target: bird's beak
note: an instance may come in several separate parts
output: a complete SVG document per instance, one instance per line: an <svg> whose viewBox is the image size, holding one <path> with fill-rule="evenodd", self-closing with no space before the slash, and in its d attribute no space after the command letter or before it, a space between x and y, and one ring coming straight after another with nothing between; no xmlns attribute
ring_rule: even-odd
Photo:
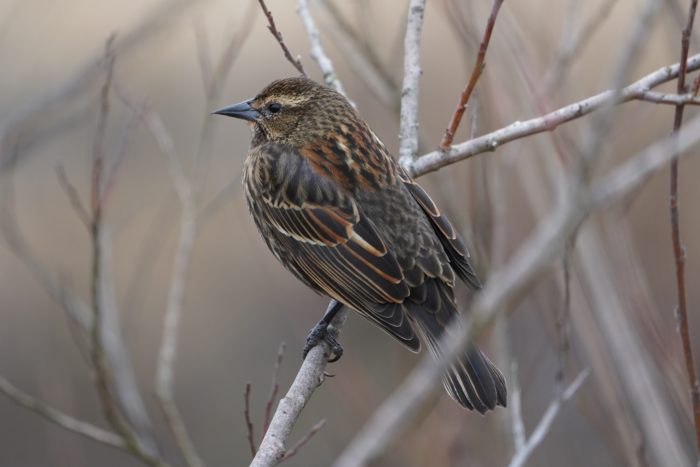
<svg viewBox="0 0 700 467"><path fill-rule="evenodd" d="M212 114L216 114L228 116L246 120L253 122L257 120L261 115L260 112L251 106L249 100L215 110Z"/></svg>

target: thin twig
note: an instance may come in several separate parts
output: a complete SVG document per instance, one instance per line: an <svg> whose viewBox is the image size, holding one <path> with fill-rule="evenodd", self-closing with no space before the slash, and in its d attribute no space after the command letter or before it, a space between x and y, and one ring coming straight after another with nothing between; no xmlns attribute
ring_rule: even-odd
<svg viewBox="0 0 700 467"><path fill-rule="evenodd" d="M287 47L284 41L281 33L276 26L272 14L265 4L264 0L258 0L261 7L268 21L268 28L279 44L282 49L286 59L303 75L307 76L299 57L294 58Z"/></svg>
<svg viewBox="0 0 700 467"><path fill-rule="evenodd" d="M264 437L264 435L267 431L272 414L272 409L279 390L279 374L284 353L285 348L285 344L283 341L279 346L276 360L275 361L271 383L271 390L265 405L263 423L261 435Z"/></svg>
<svg viewBox="0 0 700 467"><path fill-rule="evenodd" d="M672 105L676 106L683 105L700 105L700 98L692 94L685 94L681 95L660 93L660 92L647 91L639 94L637 98L639 100L654 103Z"/></svg>
<svg viewBox="0 0 700 467"><path fill-rule="evenodd" d="M249 467L270 467L279 463L286 451L285 446L293 428L304 407L316 389L324 381L324 373L330 353L330 348L324 340L318 345L311 349L304 360L292 384L284 397L280 401L254 459ZM344 323L348 312L343 308L336 316L328 330L336 334Z"/></svg>
<svg viewBox="0 0 700 467"><path fill-rule="evenodd" d="M47 420L69 431L80 435L97 442L119 449L126 449L126 444L121 436L114 433L102 429L85 421L79 420L64 413L25 393L15 386L2 376L0 376L0 391L16 403L21 406L37 414Z"/></svg>
<svg viewBox="0 0 700 467"><path fill-rule="evenodd" d="M458 161L466 159L477 154L494 150L504 144L525 137L547 131L552 131L562 124L577 119L612 103L618 104L638 99L639 94L652 88L677 78L679 70L679 63L659 69L647 75L630 85L617 92L609 90L563 107L542 116L521 122L517 121L507 126L469 141L452 146L447 151L437 150L429 153L419 158L407 168L414 176L422 175ZM694 71L700 69L700 53L688 58L687 65L687 71Z"/></svg>
<svg viewBox="0 0 700 467"><path fill-rule="evenodd" d="M696 458L700 458L700 383L696 372L689 328L686 298L685 269L685 247L682 240L680 230L680 222L678 184L678 172L680 152L676 151L672 159L670 169L670 190L669 203L672 239L675 265L677 296L677 308L676 312L690 390L696 441ZM689 7L687 23L682 32L680 59L680 69L677 82L677 94L681 95L686 92L685 80L687 71L686 64L689 51L689 46L698 0L691 0ZM673 127L673 139L677 138L682 124L684 109L684 103L679 103L675 108Z"/></svg>
<svg viewBox="0 0 700 467"><path fill-rule="evenodd" d="M173 141L159 117L154 112L149 112L144 115L147 127L154 137L165 156L171 177L182 206L182 214L180 230L171 276L163 328L163 334L158 356L156 375L156 393L162 409L172 433L180 450L189 466L197 467L204 465L187 431L186 426L173 397L174 375L174 365L177 353L179 326L184 309L184 298L187 274L191 260L191 255L197 230L196 213L191 187L183 172L182 167L175 153Z"/></svg>
<svg viewBox="0 0 700 467"><path fill-rule="evenodd" d="M327 420L323 419L318 422L291 448L286 452L282 458L282 461L286 460L292 457L324 426Z"/></svg>
<svg viewBox="0 0 700 467"><path fill-rule="evenodd" d="M469 100L475 88L477 82L482 73L485 66L485 60L486 54L492 33L503 0L494 0L493 6L488 20L474 65L469 79L461 94L456 108L440 143L440 149L447 150L452 143L457 130L467 106Z"/></svg>
<svg viewBox="0 0 700 467"><path fill-rule="evenodd" d="M251 417L250 412L250 405L251 383L246 383L244 393L244 417L246 425L247 433L247 438L252 458L256 457L256 448L254 440L254 428Z"/></svg>
<svg viewBox="0 0 700 467"><path fill-rule="evenodd" d="M402 165L409 165L415 158L418 151L418 104L419 82L421 73L420 60L420 44L425 5L425 0L411 0L408 9L404 47L404 75L401 96L400 126L399 139L399 160Z"/></svg>
<svg viewBox="0 0 700 467"><path fill-rule="evenodd" d="M568 27L563 28L566 38L560 40L560 47L554 64L547 72L543 81L541 94L549 94L556 90L562 82L571 66L573 61L581 56L581 52L594 36L596 31L604 24L606 19L610 17L611 12L613 8L618 2L617 0L605 0L591 16L586 21L583 26L577 29L572 32L572 28ZM573 0L572 5L580 5L580 2Z"/></svg>
<svg viewBox="0 0 700 467"><path fill-rule="evenodd" d="M560 410L564 402L568 401L577 391L591 372L587 369L580 373L569 386L550 403L532 434L522 448L517 450L513 458L509 464L509 467L522 467L532 453L544 439L549 432L552 424Z"/></svg>
<svg viewBox="0 0 700 467"><path fill-rule="evenodd" d="M75 187L68 178L63 165L60 163L56 165L55 170L59 184L64 191L70 203L80 220L89 231L91 223L90 216L85 208Z"/></svg>
<svg viewBox="0 0 700 467"><path fill-rule="evenodd" d="M324 82L327 86L334 89L345 96L345 92L337 76L331 61L325 53L320 41L320 34L309 11L308 4L308 0L298 0L297 12L306 31L310 42L310 53L313 60L317 63L323 74ZM301 72L305 74L302 68Z"/></svg>

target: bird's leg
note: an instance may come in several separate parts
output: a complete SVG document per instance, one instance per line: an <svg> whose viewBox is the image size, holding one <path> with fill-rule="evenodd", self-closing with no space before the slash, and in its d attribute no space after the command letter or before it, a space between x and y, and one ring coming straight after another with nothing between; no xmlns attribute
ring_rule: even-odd
<svg viewBox="0 0 700 467"><path fill-rule="evenodd" d="M309 351L321 341L325 341L331 349L331 357L328 362L334 362L340 359L343 353L343 349L333 334L334 333L328 331L328 327L338 311L342 308L343 304L333 299L331 299L325 313L319 322L312 328L307 336L305 345L303 351L303 358L305 359Z"/></svg>

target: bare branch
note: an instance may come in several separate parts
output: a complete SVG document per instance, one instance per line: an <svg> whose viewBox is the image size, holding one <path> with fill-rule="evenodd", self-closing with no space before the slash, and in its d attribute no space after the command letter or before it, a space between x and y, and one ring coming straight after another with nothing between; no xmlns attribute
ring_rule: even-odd
<svg viewBox="0 0 700 467"><path fill-rule="evenodd" d="M561 84L566 74L572 63L580 54L585 45L590 42L596 31L604 24L605 20L609 17L613 7L617 4L617 0L605 0L598 8L586 21L583 26L577 29L573 33L571 27L564 27L566 38L560 40L560 48L554 64L547 72L544 79L542 88L544 93L549 94ZM581 3L574 0L571 5L578 5Z"/></svg>
<svg viewBox="0 0 700 467"><path fill-rule="evenodd" d="M526 433L522 414L521 397L521 390L517 375L517 364L513 363L511 368L512 382L511 384L512 388L509 392L509 404L512 415L512 430L515 452L519 452L525 448L526 444Z"/></svg>
<svg viewBox="0 0 700 467"><path fill-rule="evenodd" d="M97 442L119 449L126 449L126 444L120 435L116 434L102 429L87 422L76 419L48 405L43 402L28 395L15 386L2 376L0 376L0 391L16 403L21 406L37 414L47 420L67 430L80 435Z"/></svg>
<svg viewBox="0 0 700 467"><path fill-rule="evenodd" d="M303 75L307 76L299 57L295 58L292 55L284 42L281 32L276 27L272 14L266 6L264 0L259 0L259 3L268 21L268 28L279 44L282 49L286 59Z"/></svg>
<svg viewBox="0 0 700 467"><path fill-rule="evenodd" d="M425 0L411 0L408 9L406 32L404 44L404 76L401 97L400 127L399 140L399 162L405 166L414 161L418 150L418 105L419 79L422 72L420 66L420 43L425 5Z"/></svg>
<svg viewBox="0 0 700 467"><path fill-rule="evenodd" d="M480 44L478 53L469 79L460 96L457 106L440 143L441 150L447 150L452 143L454 137L475 87L478 80L482 73L485 66L485 58L493 29L503 0L494 0L493 6Z"/></svg>
<svg viewBox="0 0 700 467"><path fill-rule="evenodd" d="M158 356L156 374L156 393L166 419L180 451L190 467L199 467L203 464L188 433L184 422L175 402L173 393L174 367L177 351L179 326L184 309L184 297L187 276L196 234L196 211L191 187L183 172L181 164L176 155L172 138L159 117L154 112L149 112L144 115L144 120L148 129L156 140L166 159L170 174L182 205L182 214L180 232L174 259L164 320L163 334Z"/></svg>
<svg viewBox="0 0 700 467"><path fill-rule="evenodd" d="M111 278L109 270L110 258L110 243L108 234L103 224L104 139L110 107L110 93L112 84L115 54L113 49L114 35L107 42L105 48L105 58L106 76L101 91L100 107L92 156L91 209L90 229L92 252L90 281L91 301L93 316L90 331L90 356L95 379L94 383L105 419L118 435L122 437L128 451L150 465L164 465L160 458L156 446L150 438L145 438L134 429L124 417L114 397L110 383L112 379L111 371L105 350L104 335L116 333L112 329L118 327L111 288ZM121 394L121 400L134 399L134 395ZM139 391L134 387L129 387L130 390ZM141 402L137 394L135 400Z"/></svg>
<svg viewBox="0 0 700 467"><path fill-rule="evenodd" d="M267 431L272 414L272 408L277 396L279 389L279 374L284 353L285 348L285 344L283 341L279 346L276 360L274 366L270 393L266 402L264 411L263 426L261 436L263 436Z"/></svg>
<svg viewBox="0 0 700 467"><path fill-rule="evenodd" d="M700 383L696 371L688 322L686 298L685 269L685 247L681 238L680 225L678 182L678 173L680 152L676 151L671 162L670 171L670 187L669 204L673 250L675 265L677 296L677 315L679 332L684 355L692 404L696 443L696 458L700 458ZM677 82L677 94L681 95L686 92L685 80L687 71L686 64L689 51L689 44L698 2L697 0L691 0L688 13L687 23L682 32L680 59L680 69ZM684 103L678 103L675 109L673 127L673 139L677 138L683 121Z"/></svg>
<svg viewBox="0 0 700 467"><path fill-rule="evenodd" d="M660 69L644 77L619 91L609 90L561 108L542 116L522 122L518 121L500 129L466 142L455 145L446 151L438 150L427 154L419 158L408 167L414 176L418 176L437 170L442 167L484 152L492 151L504 144L525 137L547 131L552 131L562 124L579 118L614 102L623 103L638 99L639 95L661 84L677 78L679 70L679 65L675 64ZM687 71L694 71L700 69L700 53L688 58L687 65Z"/></svg>
<svg viewBox="0 0 700 467"><path fill-rule="evenodd" d="M560 410L564 402L568 401L573 396L583 383L590 373L590 370L586 369L579 374L570 385L551 402L539 422L537 426L527 441L521 449L517 449L515 455L509 464L509 467L522 467L532 453L543 440L550 430L552 424Z"/></svg>
<svg viewBox="0 0 700 467"><path fill-rule="evenodd" d="M654 103L672 105L676 106L681 105L700 105L700 98L692 94L675 95L673 94L666 94L658 92L648 91L649 92L639 93L638 100Z"/></svg>
<svg viewBox="0 0 700 467"><path fill-rule="evenodd" d="M76 188L70 181L67 176L63 165L59 163L55 168L56 173L59 184L64 191L76 214L87 229L90 230L90 226L91 222L90 217L86 209L83 205Z"/></svg>
<svg viewBox="0 0 700 467"><path fill-rule="evenodd" d="M251 453L251 457L254 458L256 454L256 448L254 440L254 428L251 417L250 412L250 402L251 384L247 382L245 386L244 397L244 417L246 425L247 431L247 437L249 446Z"/></svg>
<svg viewBox="0 0 700 467"><path fill-rule="evenodd" d="M311 57L316 61L323 74L324 82L327 86L334 89L345 96L345 92L336 74L332 63L325 53L320 42L320 35L318 30L309 11L308 4L308 0L298 0L297 12L307 33L311 45L310 50Z"/></svg>
<svg viewBox="0 0 700 467"><path fill-rule="evenodd" d="M287 393L280 401L267 431L250 467L269 467L278 464L284 457L286 450L285 446L298 417L315 390L323 382L325 369L331 350L324 340L309 351ZM342 327L348 313L344 308L339 311L328 329L337 335L338 330Z"/></svg>
<svg viewBox="0 0 700 467"><path fill-rule="evenodd" d="M294 456L326 423L326 419L322 419L313 426L306 435L301 438L295 445L284 454L282 460L286 460Z"/></svg>

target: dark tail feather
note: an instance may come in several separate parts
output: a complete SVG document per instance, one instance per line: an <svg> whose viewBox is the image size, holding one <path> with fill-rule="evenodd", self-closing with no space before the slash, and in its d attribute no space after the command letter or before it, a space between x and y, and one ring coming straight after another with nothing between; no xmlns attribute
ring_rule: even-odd
<svg viewBox="0 0 700 467"><path fill-rule="evenodd" d="M448 394L463 407L483 413L494 408L498 405L505 407L507 403L507 392L505 378L492 362L474 345L470 345L459 358L449 366L443 377L443 384ZM436 344L444 328L436 321L434 317L424 312L415 316L420 329L431 352L437 356L442 355Z"/></svg>

